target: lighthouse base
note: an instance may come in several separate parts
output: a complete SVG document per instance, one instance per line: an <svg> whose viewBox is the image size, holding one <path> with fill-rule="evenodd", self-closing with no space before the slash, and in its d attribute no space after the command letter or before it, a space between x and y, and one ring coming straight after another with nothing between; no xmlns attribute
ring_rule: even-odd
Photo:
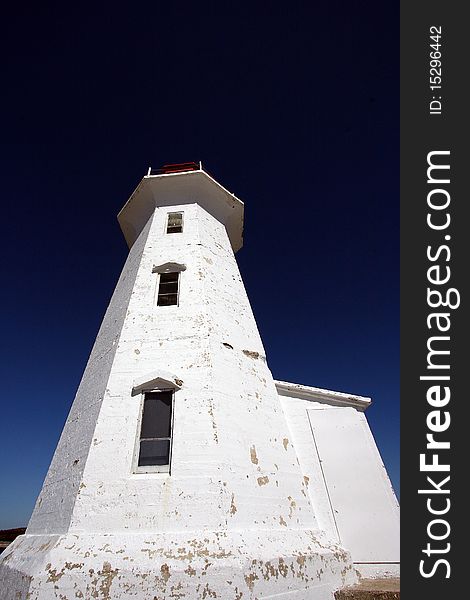
<svg viewBox="0 0 470 600"><path fill-rule="evenodd" d="M136 533L94 534L77 532L64 535L24 535L16 539L1 556L0 569L0 599L5 600L22 600L129 599L141 600L196 599L244 600L248 599L333 600L335 590L356 583L357 579L349 553L337 546L325 544L314 531L256 531L239 531L168 533Z"/></svg>

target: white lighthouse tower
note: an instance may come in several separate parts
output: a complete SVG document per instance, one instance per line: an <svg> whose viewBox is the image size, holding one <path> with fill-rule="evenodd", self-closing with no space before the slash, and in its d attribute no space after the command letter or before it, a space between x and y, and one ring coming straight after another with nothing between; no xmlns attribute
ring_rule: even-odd
<svg viewBox="0 0 470 600"><path fill-rule="evenodd" d="M379 564L382 572L397 572L397 508L394 496L363 414L369 399L274 381L266 362L265 352L233 254L242 246L243 204L197 165L188 164L144 177L118 216L130 252L105 316L27 530L2 554L0 598L7 600L114 599L162 600L172 598L237 600L255 598L333 600L333 592ZM344 473L330 444L344 451ZM358 506L365 488L373 498ZM359 452L356 474L349 457ZM348 509L348 494L355 506Z"/></svg>

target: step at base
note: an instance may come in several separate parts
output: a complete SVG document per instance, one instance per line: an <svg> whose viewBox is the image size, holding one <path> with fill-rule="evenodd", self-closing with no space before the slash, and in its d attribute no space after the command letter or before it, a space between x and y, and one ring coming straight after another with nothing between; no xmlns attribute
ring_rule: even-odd
<svg viewBox="0 0 470 600"><path fill-rule="evenodd" d="M335 592L335 600L400 600L400 579L388 578L386 579L364 579L356 586L344 588Z"/></svg>

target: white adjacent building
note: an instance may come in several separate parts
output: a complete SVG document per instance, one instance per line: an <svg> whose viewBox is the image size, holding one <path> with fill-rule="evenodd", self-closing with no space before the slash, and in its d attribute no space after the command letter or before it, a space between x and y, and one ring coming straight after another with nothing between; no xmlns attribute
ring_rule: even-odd
<svg viewBox="0 0 470 600"><path fill-rule="evenodd" d="M273 380L265 352L233 253L242 247L243 203L200 168L190 166L144 177L118 216L130 252L106 313L27 530L0 557L0 598L5 600L174 599L291 599L332 600L334 591L364 576L380 576L398 573L398 505L364 414L371 399Z"/></svg>

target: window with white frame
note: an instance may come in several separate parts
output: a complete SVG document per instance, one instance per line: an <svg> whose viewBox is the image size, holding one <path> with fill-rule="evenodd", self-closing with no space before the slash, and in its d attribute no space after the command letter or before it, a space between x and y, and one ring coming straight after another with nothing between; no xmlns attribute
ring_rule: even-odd
<svg viewBox="0 0 470 600"><path fill-rule="evenodd" d="M161 273L159 277L159 285L157 302L157 306L165 306L178 305L179 279L180 272L171 272L167 273Z"/></svg>
<svg viewBox="0 0 470 600"><path fill-rule="evenodd" d="M170 212L168 214L167 227L166 231L168 234L173 233L181 233L183 230L183 214L180 212Z"/></svg>
<svg viewBox="0 0 470 600"><path fill-rule="evenodd" d="M136 472L169 472L171 457L173 419L173 390L168 390L144 392L141 412L140 429L137 452Z"/></svg>

